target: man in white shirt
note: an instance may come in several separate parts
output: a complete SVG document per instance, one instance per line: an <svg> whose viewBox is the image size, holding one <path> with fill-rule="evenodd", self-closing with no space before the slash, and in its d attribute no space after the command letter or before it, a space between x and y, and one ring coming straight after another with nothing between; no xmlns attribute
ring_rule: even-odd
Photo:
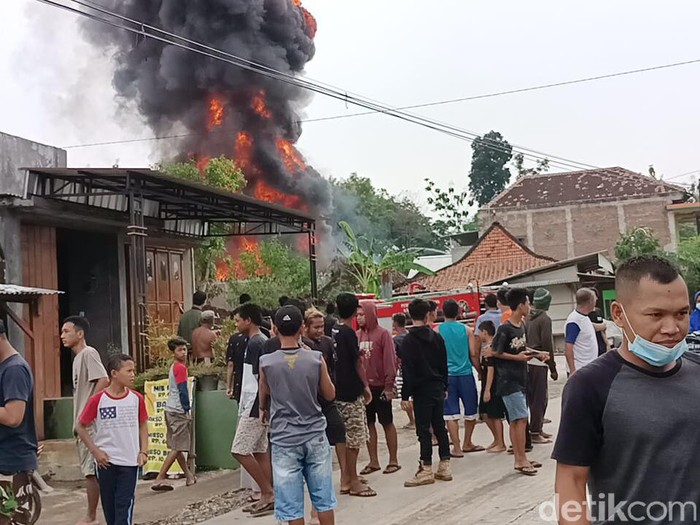
<svg viewBox="0 0 700 525"><path fill-rule="evenodd" d="M566 368L569 375L589 364L598 357L598 346L596 336L596 331L605 331L605 323L594 325L588 316L596 308L597 296L594 290L587 288L580 288L576 294L576 309L567 317L565 332L565 346Z"/></svg>

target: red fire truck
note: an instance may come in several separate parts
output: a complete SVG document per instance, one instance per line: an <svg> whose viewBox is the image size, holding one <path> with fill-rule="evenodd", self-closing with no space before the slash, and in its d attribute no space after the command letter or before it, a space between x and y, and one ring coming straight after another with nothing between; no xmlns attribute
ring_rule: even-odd
<svg viewBox="0 0 700 525"><path fill-rule="evenodd" d="M380 325L387 329L391 330L392 326L392 316L397 313L404 313L408 316L408 306L413 299L418 298L435 301L438 303L438 309L442 310L442 304L449 299L454 299L461 307L461 315L472 322L482 311L483 295L496 290L480 288L482 289L475 289L470 287L465 289L458 289L440 292L428 293L417 293L406 295L396 296L388 300L376 300L378 318ZM359 294L357 298L364 299L374 299L375 296L371 294Z"/></svg>

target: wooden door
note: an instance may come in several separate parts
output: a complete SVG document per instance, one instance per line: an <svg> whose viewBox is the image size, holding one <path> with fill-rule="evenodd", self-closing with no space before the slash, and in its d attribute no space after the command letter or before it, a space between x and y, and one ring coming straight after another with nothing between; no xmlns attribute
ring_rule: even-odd
<svg viewBox="0 0 700 525"><path fill-rule="evenodd" d="M24 309L24 319L32 328L33 338L25 337L25 357L33 370L35 386L35 415L37 432L41 440L44 435L44 416L43 403L44 399L61 397L59 321L58 295L49 295L41 298L32 318L29 306ZM52 227L21 224L21 242L23 273L23 285L28 286L56 290L58 285L57 253L56 246L56 230Z"/></svg>
<svg viewBox="0 0 700 525"><path fill-rule="evenodd" d="M159 319L172 328L172 333L176 334L179 321L184 305L184 293L183 274L182 270L184 255L182 251L148 247L147 252L147 306L149 314L152 318Z"/></svg>

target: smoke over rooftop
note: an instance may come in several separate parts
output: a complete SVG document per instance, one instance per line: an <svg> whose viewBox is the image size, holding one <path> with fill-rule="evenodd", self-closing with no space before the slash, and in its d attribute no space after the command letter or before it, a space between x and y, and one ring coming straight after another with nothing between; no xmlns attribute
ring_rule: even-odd
<svg viewBox="0 0 700 525"><path fill-rule="evenodd" d="M331 200L329 185L305 160L294 146L301 134L300 111L310 100L309 91L150 38L135 38L133 34L87 20L82 24L90 43L113 51L114 69L113 82L118 98L125 105L134 103L148 126L159 136L186 128L188 135L162 149L163 156L176 159L195 158L201 164L211 157L222 155L235 159L248 179L248 193L260 199L309 211L320 217L329 209ZM315 52L316 21L298 0L103 0L100 5L125 16L285 73L299 75Z"/></svg>

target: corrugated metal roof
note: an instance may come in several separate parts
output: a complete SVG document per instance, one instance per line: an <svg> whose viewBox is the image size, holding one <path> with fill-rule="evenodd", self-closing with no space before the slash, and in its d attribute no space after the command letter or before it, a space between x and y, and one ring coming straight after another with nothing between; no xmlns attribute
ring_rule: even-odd
<svg viewBox="0 0 700 525"><path fill-rule="evenodd" d="M29 287L11 284L0 284L0 296L20 296L55 295L65 293L61 291L39 288Z"/></svg>

